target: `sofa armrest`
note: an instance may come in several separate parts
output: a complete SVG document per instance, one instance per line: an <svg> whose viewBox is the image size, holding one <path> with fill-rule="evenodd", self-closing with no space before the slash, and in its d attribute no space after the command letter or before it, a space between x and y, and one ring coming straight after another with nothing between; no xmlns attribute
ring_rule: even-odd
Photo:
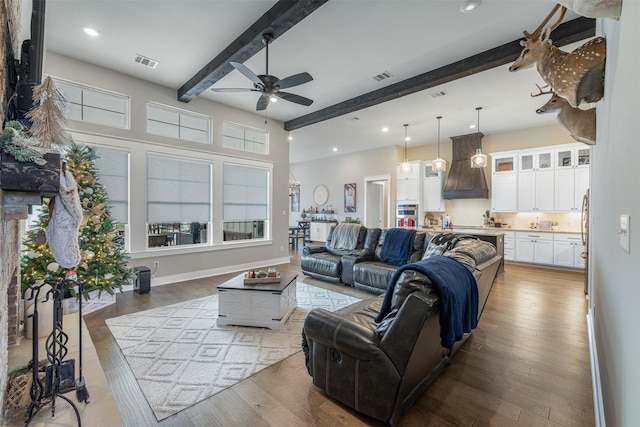
<svg viewBox="0 0 640 427"><path fill-rule="evenodd" d="M364 249L357 250L351 251L349 255L342 256L341 260L342 266L342 270L341 281L345 284L353 286L355 281L354 278L354 267L356 263L373 259L373 254L370 250Z"/></svg>
<svg viewBox="0 0 640 427"><path fill-rule="evenodd" d="M309 255L315 253L327 252L327 250L326 246L320 245L314 245L308 246L310 245L305 245L303 248L303 254L305 255Z"/></svg>
<svg viewBox="0 0 640 427"><path fill-rule="evenodd" d="M420 345L417 337L424 333L429 335L427 341L433 348L429 351L444 354L445 350L441 345L439 315L439 297L434 294L426 294L422 292L415 292L409 295L396 314L395 318L381 340L381 346L383 350L395 364L399 372L404 372L415 345Z"/></svg>
<svg viewBox="0 0 640 427"><path fill-rule="evenodd" d="M359 360L372 360L379 356L381 352L379 345L379 339L376 333L360 324L343 317L338 314L322 309L313 309L307 315L304 322L304 330L307 340L311 340L325 346L325 347L335 349L352 357Z"/></svg>

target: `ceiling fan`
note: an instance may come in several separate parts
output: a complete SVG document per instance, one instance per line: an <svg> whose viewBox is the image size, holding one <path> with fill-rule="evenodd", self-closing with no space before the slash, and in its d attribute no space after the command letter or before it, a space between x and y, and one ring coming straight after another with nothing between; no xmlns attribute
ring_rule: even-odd
<svg viewBox="0 0 640 427"><path fill-rule="evenodd" d="M279 98L306 106L312 105L313 100L299 95L281 91L281 89L285 89L303 84L313 80L312 76L306 72L295 74L283 79L280 79L268 73L268 53L269 45L273 39L273 34L267 33L262 35L262 41L266 47L266 69L265 74L257 75L250 70L249 68L238 62L229 62L232 66L250 80L253 84L253 88L212 88L211 90L215 92L261 92L261 96L258 100L256 107L257 111L265 110L270 102L274 102Z"/></svg>

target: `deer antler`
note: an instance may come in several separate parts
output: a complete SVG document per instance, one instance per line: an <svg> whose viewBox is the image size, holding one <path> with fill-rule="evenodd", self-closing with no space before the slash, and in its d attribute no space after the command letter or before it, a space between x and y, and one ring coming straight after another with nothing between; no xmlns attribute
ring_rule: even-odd
<svg viewBox="0 0 640 427"><path fill-rule="evenodd" d="M537 83L536 85L539 91L539 93L535 94L533 94L532 92L531 97L535 97L539 96L553 93L553 90L551 89L545 92L544 90L543 92L543 88L546 88L550 86L548 85L544 85L546 86L540 87Z"/></svg>
<svg viewBox="0 0 640 427"><path fill-rule="evenodd" d="M548 22L556 13L561 6L560 4L556 4L551 11L534 32L530 34L526 31L523 31L525 38L529 40L536 38L540 35L541 31ZM551 31L558 27L564 18L567 11L567 8L563 5L561 10L559 19L551 27Z"/></svg>

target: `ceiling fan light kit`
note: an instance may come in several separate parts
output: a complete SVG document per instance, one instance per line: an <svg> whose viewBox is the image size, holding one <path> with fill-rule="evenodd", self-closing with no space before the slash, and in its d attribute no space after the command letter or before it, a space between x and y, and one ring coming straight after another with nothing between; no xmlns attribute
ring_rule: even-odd
<svg viewBox="0 0 640 427"><path fill-rule="evenodd" d="M266 61L265 74L257 75L244 65L237 62L229 62L234 68L250 80L253 84L253 88L212 88L211 90L215 92L260 92L261 94L256 105L256 110L259 111L265 110L270 102L275 102L280 98L300 105L309 106L313 103L313 100L296 94L285 92L281 90L307 83L313 80L312 76L306 72L298 73L282 79L269 74L269 46L273 39L273 35L269 33L265 33L262 37L262 41L265 45Z"/></svg>

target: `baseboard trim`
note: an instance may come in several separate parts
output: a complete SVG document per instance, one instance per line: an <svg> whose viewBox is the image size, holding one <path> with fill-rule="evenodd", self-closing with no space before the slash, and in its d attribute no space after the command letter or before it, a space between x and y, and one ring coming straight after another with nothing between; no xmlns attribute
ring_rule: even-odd
<svg viewBox="0 0 640 427"><path fill-rule="evenodd" d="M602 388L600 378L598 355L593 319L593 314L590 309L586 316L587 320L588 337L592 378L592 390L594 402L594 415L596 427L606 427L606 421L604 415L604 410L602 398Z"/></svg>
<svg viewBox="0 0 640 427"><path fill-rule="evenodd" d="M251 263L232 265L221 267L195 271L186 273L164 276L157 278L152 277L151 284L152 287L175 283L178 282L203 278L217 275L262 268L281 264L285 264L290 262L289 256L278 258L267 260L263 260L258 263Z"/></svg>

